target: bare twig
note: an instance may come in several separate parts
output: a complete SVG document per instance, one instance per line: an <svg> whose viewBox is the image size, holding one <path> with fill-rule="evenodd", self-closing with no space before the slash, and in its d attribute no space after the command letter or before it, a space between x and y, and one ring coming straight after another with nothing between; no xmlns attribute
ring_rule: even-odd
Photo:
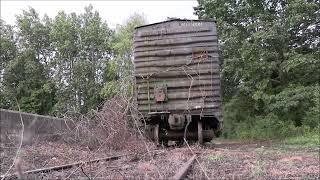
<svg viewBox="0 0 320 180"><path fill-rule="evenodd" d="M190 167L196 158L196 155L194 155L183 165L185 166L182 166L172 178L174 180L179 180L185 178Z"/></svg>
<svg viewBox="0 0 320 180"><path fill-rule="evenodd" d="M15 164L16 166L17 175L18 179L24 179L23 176L21 165L21 160L18 158Z"/></svg>
<svg viewBox="0 0 320 180"><path fill-rule="evenodd" d="M120 168L123 166L104 166L101 171L100 169L92 179L93 180L98 177L99 173L100 175L102 171L103 172L105 169L110 168L114 169L115 167L115 169Z"/></svg>
<svg viewBox="0 0 320 180"><path fill-rule="evenodd" d="M103 158L96 159L89 161L83 162L79 162L68 164L57 166L50 167L46 168L39 169L27 171L22 174L27 174L44 173L54 171L56 171L66 169L70 169L70 168L78 166L78 167L84 165L82 164L87 164L96 163L102 161L106 161L115 160L120 158L124 156L130 155L134 154L132 153L128 154L125 154L116 156L112 156ZM7 177L15 177L18 175L14 174L9 174L11 175L6 174L2 176L2 180L3 179Z"/></svg>
<svg viewBox="0 0 320 180"><path fill-rule="evenodd" d="M80 167L83 174L90 180L91 179L84 171L82 166Z"/></svg>
<svg viewBox="0 0 320 180"><path fill-rule="evenodd" d="M82 164L79 166L74 170L65 178L63 179L66 180L64 179L69 179L71 176L72 175L79 169L81 168L83 164Z"/></svg>
<svg viewBox="0 0 320 180"><path fill-rule="evenodd" d="M195 159L198 164L200 168L203 172L206 178L209 179L210 179L207 174L206 172L200 163L197 158ZM195 154L191 148L185 138L184 140L188 148L191 152L194 156Z"/></svg>
<svg viewBox="0 0 320 180"><path fill-rule="evenodd" d="M23 142L24 128L24 124L21 113L20 107L18 101L16 100L19 111L21 126L21 133L19 146L16 152L13 163L12 164L1 179L2 180L5 178L16 163L18 163L20 162L18 161L17 161L19 157ZM18 166L16 167L20 167L20 169L21 171L21 165L19 166L19 163ZM19 169L17 169L18 172L17 173L19 174Z"/></svg>

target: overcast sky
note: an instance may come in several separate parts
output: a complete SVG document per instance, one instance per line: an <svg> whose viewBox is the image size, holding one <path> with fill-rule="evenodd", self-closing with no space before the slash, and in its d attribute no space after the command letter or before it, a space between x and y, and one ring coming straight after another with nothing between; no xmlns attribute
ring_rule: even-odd
<svg viewBox="0 0 320 180"><path fill-rule="evenodd" d="M52 18L59 12L57 11L63 10L68 13L75 12L78 14L84 12L84 7L90 4L93 4L94 9L98 11L103 19L107 21L108 25L113 29L118 24L122 24L129 16L135 13L143 14L146 18L149 23L153 23L165 20L169 17L175 17L191 19L198 19L193 13L193 8L198 4L196 0L187 0L173 1L167 0L163 1L146 1L148 0L140 1L123 1L125 0L111 1L106 0L104 1L38 1L40 0L32 1L29 0L25 1L15 1L1 0L1 19L5 20L6 23L11 24L15 24L15 15L21 14L23 9L27 10L29 6L34 8L39 13L41 18L42 18L45 13Z"/></svg>

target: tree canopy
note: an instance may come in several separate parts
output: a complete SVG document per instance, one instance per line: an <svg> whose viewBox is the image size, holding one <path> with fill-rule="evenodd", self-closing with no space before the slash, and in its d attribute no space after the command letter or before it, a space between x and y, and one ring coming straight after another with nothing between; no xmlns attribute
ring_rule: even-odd
<svg viewBox="0 0 320 180"><path fill-rule="evenodd" d="M286 134L295 133L290 127L306 125L311 128L319 126L319 98L320 53L319 49L320 41L320 3L316 1L295 0L291 1L267 0L268 1L234 0L199 0L199 6L195 8L195 13L201 19L215 19L217 23L221 53L223 94L225 110L224 114L226 131L231 136L242 136L251 137L258 136L264 132L277 132ZM264 136L276 136L280 134L272 133ZM279 131L272 131L278 127ZM264 130L269 127L270 131ZM279 132L285 130L289 132Z"/></svg>
<svg viewBox="0 0 320 180"><path fill-rule="evenodd" d="M93 108L97 108L100 103L106 98L113 96L116 89L120 88L117 81L129 75L132 68L132 36L134 27L145 23L144 18L137 14L128 19L124 25L121 25L115 30L110 29L107 24L93 7L90 5L85 8L83 13L79 14L61 11L52 19L45 15L41 20L35 9L31 8L16 16L16 24L12 26L7 24L1 19L1 48L0 81L1 85L0 92L0 107L16 110L19 103L22 111L43 114L55 114L57 115L68 112L77 112L84 113ZM111 83L113 86L109 87Z"/></svg>
<svg viewBox="0 0 320 180"><path fill-rule="evenodd" d="M293 135L303 131L313 131L319 129L320 97L319 77L320 73L320 4L318 0L268 0L264 1L242 0L198 0L199 5L195 9L195 14L201 19L216 19L219 38L225 126L224 135L230 137L268 138ZM129 18L123 25L119 25L113 31L97 12L90 4L81 14L60 12L53 18L45 16L41 19L35 9L31 8L16 16L16 25L8 25L1 19L0 56L0 107L16 110L19 103L22 111L44 114L59 114L69 112L77 112L84 113L93 108L97 108L103 100L111 97L120 91L130 94L132 90L132 83L128 78L132 73L132 43L134 27L145 24L146 20L141 15L135 14Z"/></svg>

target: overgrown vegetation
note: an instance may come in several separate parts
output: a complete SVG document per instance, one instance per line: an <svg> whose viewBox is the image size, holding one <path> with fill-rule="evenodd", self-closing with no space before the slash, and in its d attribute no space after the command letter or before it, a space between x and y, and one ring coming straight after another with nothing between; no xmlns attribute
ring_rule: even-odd
<svg viewBox="0 0 320 180"><path fill-rule="evenodd" d="M109 28L106 22L102 20L98 12L91 6L86 7L84 13L79 14L73 13L60 12L52 19L46 16L41 19L35 9L31 8L16 17L16 25L8 25L1 19L1 51L0 82L1 86L0 91L0 108L17 110L17 104L21 105L21 111L42 114L46 114L59 115L68 112L76 112L85 113L92 109L94 109L105 100L115 95L120 90L126 90L130 92L130 82L125 83L118 83L119 80L124 80L131 72L132 68L131 55L132 39L134 27L145 23L144 18L137 14L130 17L124 25L119 25L115 31Z"/></svg>
<svg viewBox="0 0 320 180"><path fill-rule="evenodd" d="M87 147L91 150L116 150L120 151L125 150L133 152L141 152L153 147L153 143L147 140L139 129L140 125L139 116L138 112L131 102L127 102L127 97L122 97L118 95L105 101L100 111L91 111L85 115L81 114L74 115L74 117L65 117L75 123L70 123L70 129L63 129L61 133L63 135L62 139L69 144L75 144Z"/></svg>
<svg viewBox="0 0 320 180"><path fill-rule="evenodd" d="M319 49L320 41L320 26L319 22L320 12L320 6L318 1L305 1L301 0L287 1L270 0L266 1L199 0L199 6L195 8L195 13L202 19L216 19L220 43L221 54L225 128L223 136L233 138L251 138L255 139L278 138L292 136L300 136L319 133L320 97L319 77L320 73L320 53Z"/></svg>
<svg viewBox="0 0 320 180"><path fill-rule="evenodd" d="M306 1L301 0L285 1L271 0L265 1L199 0L199 6L194 9L200 19L216 19L217 23L221 53L222 78L224 109L224 136L230 138L241 138L262 139L301 136L316 137L320 130L319 118L320 114L320 89L319 85L320 63L320 52L319 48L320 40L320 11L319 4L316 0ZM132 39L134 27L145 23L144 18L138 15L134 15L123 25L119 25L115 30L111 30L92 6L88 6L82 14L59 12L57 16L52 19L46 16L41 19L35 10L31 8L17 16L16 25L9 25L1 20L0 108L16 110L19 103L22 111L43 114L59 115L68 112L76 112L85 113L93 108L97 108L104 100L109 99L119 92L129 95L132 93L132 84L129 78L132 72Z"/></svg>
<svg viewBox="0 0 320 180"><path fill-rule="evenodd" d="M302 136L291 137L284 140L284 144L288 145L299 146L305 147L308 148L319 147L320 145L320 135L317 133L307 133Z"/></svg>

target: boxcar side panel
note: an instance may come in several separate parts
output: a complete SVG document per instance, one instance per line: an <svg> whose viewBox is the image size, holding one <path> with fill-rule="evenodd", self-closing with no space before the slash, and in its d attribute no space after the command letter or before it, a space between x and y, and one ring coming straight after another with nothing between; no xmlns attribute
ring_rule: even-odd
<svg viewBox="0 0 320 180"><path fill-rule="evenodd" d="M136 99L138 104L138 108L141 113L146 115L155 112L166 112L182 114L213 115L222 121L221 107L220 72L218 48L218 41L215 22L210 21L173 20L146 26L138 27L135 32L134 37L134 75L136 79ZM158 87L164 89L165 97L158 97ZM160 102L158 98L164 98Z"/></svg>

